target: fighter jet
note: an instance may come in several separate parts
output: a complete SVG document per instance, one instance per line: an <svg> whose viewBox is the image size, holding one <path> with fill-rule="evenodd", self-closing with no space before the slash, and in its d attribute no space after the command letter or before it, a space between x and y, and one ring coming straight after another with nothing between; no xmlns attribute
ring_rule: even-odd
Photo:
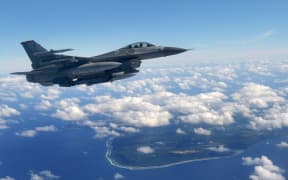
<svg viewBox="0 0 288 180"><path fill-rule="evenodd" d="M19 75L25 75L28 82L39 83L44 86L50 86L56 84L60 86L67 87L83 84L90 85L112 81L127 78L135 75L139 72L138 68L140 67L142 60L168 56L185 52L187 49L172 47L157 46L147 42L138 42L130 44L122 48L96 56L90 57L84 57L59 54L64 52L73 50L74 49L49 50L45 49L39 44L33 40L29 40L21 43L32 63L31 65L33 70L26 72L16 72L10 74Z"/></svg>

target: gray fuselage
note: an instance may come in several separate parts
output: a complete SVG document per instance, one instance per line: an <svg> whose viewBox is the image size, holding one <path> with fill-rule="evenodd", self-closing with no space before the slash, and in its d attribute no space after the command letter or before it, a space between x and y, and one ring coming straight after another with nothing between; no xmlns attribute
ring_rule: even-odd
<svg viewBox="0 0 288 180"><path fill-rule="evenodd" d="M64 55L59 55L56 53L68 51L72 49L56 50L52 50L48 51L40 45L34 41L21 42L32 62L33 71L27 72L19 72L13 74L24 74L29 82L35 82L46 86L49 85L57 84L61 86L72 86L80 84L85 84L89 85L121 79L127 78L133 76L138 72L137 68L139 68L142 60L168 56L178 54L186 51L186 49L171 47L156 46L149 43L143 42L134 43L119 49L106 53L97 56L89 57L70 56Z"/></svg>

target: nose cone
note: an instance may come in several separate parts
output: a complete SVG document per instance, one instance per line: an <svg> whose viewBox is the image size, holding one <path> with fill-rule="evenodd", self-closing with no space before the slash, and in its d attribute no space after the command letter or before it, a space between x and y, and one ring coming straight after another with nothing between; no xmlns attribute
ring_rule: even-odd
<svg viewBox="0 0 288 180"><path fill-rule="evenodd" d="M166 56L173 55L185 52L186 50L187 52L187 49L172 47L165 47L164 46L163 51Z"/></svg>

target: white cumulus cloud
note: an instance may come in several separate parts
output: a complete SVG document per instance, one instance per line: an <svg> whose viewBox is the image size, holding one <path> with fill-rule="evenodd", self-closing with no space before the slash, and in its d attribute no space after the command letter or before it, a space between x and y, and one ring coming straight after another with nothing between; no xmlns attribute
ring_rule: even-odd
<svg viewBox="0 0 288 180"><path fill-rule="evenodd" d="M16 116L20 115L20 112L13 108L12 108L5 104L0 104L0 130L6 129L9 128L8 125L9 122L13 122L5 119L8 118L12 116Z"/></svg>
<svg viewBox="0 0 288 180"><path fill-rule="evenodd" d="M118 173L117 173L115 174L114 175L114 180L120 180L125 178L122 174Z"/></svg>
<svg viewBox="0 0 288 180"><path fill-rule="evenodd" d="M206 129L199 127L201 128L194 128L194 132L195 134L208 136L212 134L212 132L210 130Z"/></svg>
<svg viewBox="0 0 288 180"><path fill-rule="evenodd" d="M227 97L223 93L217 92L201 93L195 96L191 96L184 94L176 94L169 92L161 92L154 95L147 95L143 98L152 103L161 105L165 110L179 114L179 119L185 123L198 124L202 123L214 125L226 125L230 124L234 122L233 111L231 111L230 104L224 102Z"/></svg>
<svg viewBox="0 0 288 180"><path fill-rule="evenodd" d="M110 98L104 102L103 101L99 102L98 100L95 104L89 104L85 106L85 110L93 114L99 114L110 115L116 119L118 119L125 123L135 126L140 127L144 126L153 127L167 125L170 123L169 121L172 116L168 111L164 110L161 106L150 103L146 101L140 97L126 97L118 99Z"/></svg>
<svg viewBox="0 0 288 180"><path fill-rule="evenodd" d="M42 93L41 98L47 100L52 100L56 99L60 96L61 92L58 87L50 87L47 92L47 95L43 95Z"/></svg>
<svg viewBox="0 0 288 180"><path fill-rule="evenodd" d="M282 141L281 143L277 144L277 147L284 148L288 148L288 142L286 142Z"/></svg>
<svg viewBox="0 0 288 180"><path fill-rule="evenodd" d="M40 110L47 110L51 108L52 106L52 105L49 100L43 100L39 103L41 104L36 105L35 108L35 109Z"/></svg>
<svg viewBox="0 0 288 180"><path fill-rule="evenodd" d="M25 130L23 131L15 134L18 136L27 137L31 138L36 136L37 135L37 131L35 130Z"/></svg>
<svg viewBox="0 0 288 180"><path fill-rule="evenodd" d="M233 94L232 96L234 100L242 104L244 104L248 105L252 108L266 108L270 105L274 104L275 103L284 102L284 98L278 95L276 91L271 88L270 87L259 84L253 83L246 83L245 87L244 87L238 92Z"/></svg>
<svg viewBox="0 0 288 180"><path fill-rule="evenodd" d="M7 177L0 178L0 180L15 180L15 178L9 176L5 176Z"/></svg>
<svg viewBox="0 0 288 180"><path fill-rule="evenodd" d="M154 153L154 149L152 147L148 146L140 146L142 147L138 147L137 150L139 153L145 154L149 154Z"/></svg>
<svg viewBox="0 0 288 180"><path fill-rule="evenodd" d="M73 121L74 120L82 120L86 118L87 116L87 115L81 108L78 104L80 101L79 99L75 98L70 98L66 99L63 99L58 102L58 107L56 111L52 116L60 119L69 121L69 120Z"/></svg>
<svg viewBox="0 0 288 180"><path fill-rule="evenodd" d="M59 179L60 177L56 175L55 175L49 170L44 170L42 171L38 172L40 173L34 173L33 170L30 174L30 180L52 180Z"/></svg>
<svg viewBox="0 0 288 180"><path fill-rule="evenodd" d="M0 119L0 130L3 129L7 129L8 128L7 121L3 119Z"/></svg>
<svg viewBox="0 0 288 180"><path fill-rule="evenodd" d="M265 111L262 116L256 116L256 115L252 117L252 121L250 123L251 127L255 129L269 129L269 130L281 128L286 127L288 127L288 104L277 104L266 110Z"/></svg>
<svg viewBox="0 0 288 180"><path fill-rule="evenodd" d="M250 157L242 157L243 165L250 166L254 166L254 172L248 177L252 180L285 180L285 177L283 176L284 170L277 166L266 156L263 156L254 158Z"/></svg>
<svg viewBox="0 0 288 180"><path fill-rule="evenodd" d="M4 104L0 104L0 117L9 117L17 115L20 115L20 112L13 108L9 107L9 106Z"/></svg>
<svg viewBox="0 0 288 180"><path fill-rule="evenodd" d="M221 152L219 153L223 152L227 152L231 150L223 145L218 145L220 146L211 147L207 148L208 150L216 152Z"/></svg>
<svg viewBox="0 0 288 180"><path fill-rule="evenodd" d="M180 128L177 128L176 131L177 134L186 134L186 132Z"/></svg>
<svg viewBox="0 0 288 180"><path fill-rule="evenodd" d="M19 136L30 138L34 137L40 132L52 132L57 131L57 128L53 125L49 125L47 126L42 126L36 127L33 129L29 130L25 130L21 132L17 132L16 135Z"/></svg>
<svg viewBox="0 0 288 180"><path fill-rule="evenodd" d="M39 132L52 132L57 131L57 128L53 125L47 125L49 126L44 126L36 127L35 130Z"/></svg>

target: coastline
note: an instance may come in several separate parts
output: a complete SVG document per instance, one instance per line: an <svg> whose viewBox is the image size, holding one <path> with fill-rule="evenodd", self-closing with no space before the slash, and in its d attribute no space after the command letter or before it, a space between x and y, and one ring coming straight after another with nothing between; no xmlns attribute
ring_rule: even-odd
<svg viewBox="0 0 288 180"><path fill-rule="evenodd" d="M156 166L140 167L142 166L125 166L120 164L116 162L111 158L110 157L112 149L112 147L110 143L111 140L107 140L106 143L106 147L107 149L105 154L106 158L112 166L114 166L120 168L131 170L145 170L154 169L165 168L178 165L195 162L211 160L215 160L220 159L227 158L231 157L236 156L244 152L245 151L239 151L232 155L228 156L215 157L207 158L198 159L188 160L183 161L179 162L172 163Z"/></svg>

